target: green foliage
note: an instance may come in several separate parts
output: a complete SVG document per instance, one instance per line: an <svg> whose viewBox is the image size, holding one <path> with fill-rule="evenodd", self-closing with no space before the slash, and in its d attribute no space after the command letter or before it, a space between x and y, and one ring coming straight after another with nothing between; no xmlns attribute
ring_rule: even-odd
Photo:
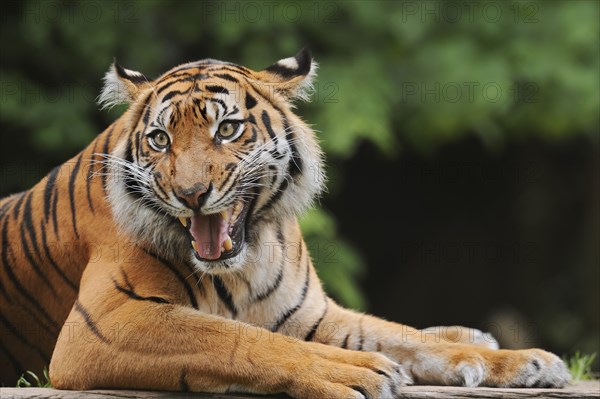
<svg viewBox="0 0 600 399"><path fill-rule="evenodd" d="M574 355L570 357L563 357L563 360L567 366L573 378L574 382L589 380L595 380L595 379L592 373L592 365L596 357L597 353L587 354L582 354L577 350Z"/></svg>
<svg viewBox="0 0 600 399"><path fill-rule="evenodd" d="M1 30L0 98L0 152L3 195L28 187L55 166L74 154L119 115L119 110L100 112L94 102L103 76L114 56L127 67L154 77L176 64L207 57L227 60L259 69L308 45L321 65L313 103L300 105L299 113L316 128L330 164L352 157L360 142L371 141L388 157L398 156L407 145L427 155L439 147L469 135L479 137L490 149L500 148L504 142L533 135L551 142L578 135L598 141L599 121L599 2L590 1L533 1L445 3L441 1L267 2L214 1L202 2L129 1L125 2L47 2L31 0L4 4ZM327 210L310 212L302 224L310 241L322 248L312 252L320 257L316 262L327 287L346 305L361 307L365 305L356 283L364 268L358 252L346 243ZM335 199L337 187L350 181L341 171L337 171L328 194ZM323 261L322 246L328 243L335 247L335 262Z"/></svg>
<svg viewBox="0 0 600 399"><path fill-rule="evenodd" d="M26 373L22 374L18 380L16 386L20 388L27 388L31 387L44 388L52 388L52 384L51 384L47 368L44 366L43 373L43 379L46 381L42 381L36 374L31 371L26 371ZM33 383L28 380L25 375L29 376L33 381Z"/></svg>

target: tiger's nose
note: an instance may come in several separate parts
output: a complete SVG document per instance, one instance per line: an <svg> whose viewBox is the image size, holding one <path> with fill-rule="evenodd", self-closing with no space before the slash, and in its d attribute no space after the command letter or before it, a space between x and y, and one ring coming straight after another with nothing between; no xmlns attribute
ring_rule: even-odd
<svg viewBox="0 0 600 399"><path fill-rule="evenodd" d="M208 188L202 183L198 183L192 187L185 189L176 189L175 193L179 201L188 207L194 210L199 210L204 204L208 198L213 187L212 182Z"/></svg>

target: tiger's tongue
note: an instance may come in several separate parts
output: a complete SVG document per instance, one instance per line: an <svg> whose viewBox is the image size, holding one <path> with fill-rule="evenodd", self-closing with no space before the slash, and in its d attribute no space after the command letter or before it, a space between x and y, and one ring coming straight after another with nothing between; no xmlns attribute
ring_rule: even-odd
<svg viewBox="0 0 600 399"><path fill-rule="evenodd" d="M206 215L196 214L191 219L190 232L196 244L196 250L201 257L206 259L213 260L218 259L221 255L221 251L222 245L228 235L228 226L221 214Z"/></svg>

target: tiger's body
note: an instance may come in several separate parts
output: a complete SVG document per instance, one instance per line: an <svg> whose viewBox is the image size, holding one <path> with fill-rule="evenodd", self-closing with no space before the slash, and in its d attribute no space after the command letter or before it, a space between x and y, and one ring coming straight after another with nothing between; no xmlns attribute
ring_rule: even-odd
<svg viewBox="0 0 600 399"><path fill-rule="evenodd" d="M38 371L49 364L53 386L66 389L119 388L223 392L234 391L269 393L286 392L297 398L389 398L403 385L411 382L475 386L564 386L570 376L557 356L537 349L518 351L495 350L495 342L475 330L460 328L422 331L342 308L326 296L321 287L296 219L322 189L322 156L313 131L291 111L290 99L304 96L316 67L306 50L258 72L233 64L207 60L178 66L154 81L114 64L107 76L101 100L106 107L123 101L131 104L127 112L74 158L54 170L31 190L0 200L1 257L0 284L2 383L11 385L25 369Z"/></svg>

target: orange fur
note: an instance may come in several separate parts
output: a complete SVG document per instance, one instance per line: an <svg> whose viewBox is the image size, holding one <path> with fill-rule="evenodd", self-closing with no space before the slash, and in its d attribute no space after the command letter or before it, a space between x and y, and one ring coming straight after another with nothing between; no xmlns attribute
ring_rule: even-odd
<svg viewBox="0 0 600 399"><path fill-rule="evenodd" d="M410 382L478 386L563 386L570 378L560 358L540 350L511 351L494 350L495 342L478 331L458 327L440 330L419 330L342 308L324 294L296 219L323 187L321 153L312 130L292 113L290 101L308 88L316 66L306 51L259 72L231 64L210 60L178 66L154 81L115 65L109 72L101 99L105 106L124 101L131 101L130 109L80 153L28 191L0 200L0 228L3 237L0 276L2 339L2 382L9 385L26 369L38 371L49 362L53 386L66 389L119 388L223 392L234 391L268 393L285 392L297 398L338 398L391 397ZM190 245L189 223L209 222L228 227L233 248L204 253L219 259L200 258ZM224 122L236 125L239 117L240 135L230 140L219 133ZM168 147L156 148L152 128L169 134ZM211 238L202 244L224 243L223 238ZM177 217L187 218L187 227L181 227ZM218 214L230 211L230 220ZM245 235L235 235L239 225Z"/></svg>

